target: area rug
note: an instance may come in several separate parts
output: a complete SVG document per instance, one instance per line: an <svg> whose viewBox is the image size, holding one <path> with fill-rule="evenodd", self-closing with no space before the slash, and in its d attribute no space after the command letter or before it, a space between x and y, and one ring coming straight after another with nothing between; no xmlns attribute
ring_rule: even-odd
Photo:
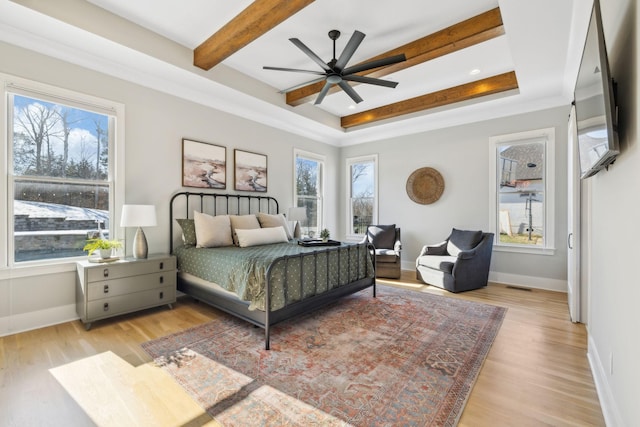
<svg viewBox="0 0 640 427"><path fill-rule="evenodd" d="M264 350L263 330L226 314L206 324L141 344L144 350L198 401L208 413L224 426L276 425L281 426L337 425L372 426L452 426L456 425L484 360L504 318L506 308L379 285L377 297L373 299L371 289L358 292L315 312L278 324L272 328L271 351Z"/></svg>

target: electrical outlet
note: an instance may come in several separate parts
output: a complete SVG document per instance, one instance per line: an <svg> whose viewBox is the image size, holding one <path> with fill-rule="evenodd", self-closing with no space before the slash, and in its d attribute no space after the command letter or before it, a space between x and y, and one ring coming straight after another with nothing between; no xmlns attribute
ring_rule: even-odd
<svg viewBox="0 0 640 427"><path fill-rule="evenodd" d="M610 375L613 375L613 353L610 353L609 356L609 371Z"/></svg>

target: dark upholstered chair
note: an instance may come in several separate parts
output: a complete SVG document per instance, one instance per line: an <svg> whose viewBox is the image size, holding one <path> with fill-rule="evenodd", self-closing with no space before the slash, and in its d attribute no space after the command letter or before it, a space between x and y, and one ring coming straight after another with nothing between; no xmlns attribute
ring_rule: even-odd
<svg viewBox="0 0 640 427"><path fill-rule="evenodd" d="M401 251L402 247L401 243L400 230L394 223L390 225L371 225L367 227L367 232L364 241L372 244L375 249L376 273L376 277L385 278L391 278L395 279L400 278L401 272Z"/></svg>
<svg viewBox="0 0 640 427"><path fill-rule="evenodd" d="M416 273L417 279L429 284L445 289L451 292L459 292L481 288L487 285L493 242L493 233L484 233L480 231L472 231L458 230L454 228L447 240L436 245L430 245L424 246L416 261Z"/></svg>

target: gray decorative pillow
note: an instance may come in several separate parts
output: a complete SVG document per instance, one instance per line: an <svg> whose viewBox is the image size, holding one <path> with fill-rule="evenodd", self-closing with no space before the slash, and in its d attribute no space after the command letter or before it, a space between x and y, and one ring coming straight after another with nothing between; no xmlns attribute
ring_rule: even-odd
<svg viewBox="0 0 640 427"><path fill-rule="evenodd" d="M447 252L452 256L457 256L461 251L473 249L479 244L482 239L482 231L475 231L457 230L454 227L447 243Z"/></svg>
<svg viewBox="0 0 640 427"><path fill-rule="evenodd" d="M196 242L196 237L195 224L193 219L189 219L185 218L186 219L176 219L176 221L180 227L182 231L182 241L185 246L195 246L197 241Z"/></svg>
<svg viewBox="0 0 640 427"><path fill-rule="evenodd" d="M368 227L367 234L368 239L370 243L372 243L375 248L393 249L395 243L396 237L396 233L395 231L396 227L395 223L390 225L372 225Z"/></svg>

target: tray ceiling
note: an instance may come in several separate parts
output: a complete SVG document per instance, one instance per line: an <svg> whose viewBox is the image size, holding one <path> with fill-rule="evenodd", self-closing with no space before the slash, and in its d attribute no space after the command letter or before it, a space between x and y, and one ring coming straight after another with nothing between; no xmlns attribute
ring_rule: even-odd
<svg viewBox="0 0 640 427"><path fill-rule="evenodd" d="M108 14L120 20L121 29L140 28L158 38L142 46L142 38L126 39L127 32L109 34L108 30L72 19L71 12L54 11L53 7L39 6L39 11L127 48L139 52L141 64L152 59L175 65L195 76L204 77L228 89L229 105L242 104L242 108L257 111L256 115L239 113L250 118L298 132L322 141L341 145L552 107L570 104L590 7L576 1L541 0L536 2L481 0L473 1L398 0L394 2L362 0L341 1L335 0L296 0L299 11L284 11L281 16L267 8L281 9L272 0L236 1L184 0L180 2L151 0L77 0L87 5L84 12ZM336 47L338 56L355 30L367 35L349 62L349 66L401 50L407 54L408 61L370 75L399 82L395 89L363 84L352 85L364 101L356 105L342 90L330 93L320 105L312 105L317 92L309 88L295 90L286 95L278 92L317 78L310 74L263 70L264 65L321 71L319 66L288 40L296 37L325 61L332 59L332 43L327 34L333 28L342 32ZM193 62L208 61L195 55L203 46L213 53L228 49L229 54L211 66L197 67ZM244 37L250 40L243 45L235 46ZM27 0L15 0L35 8ZM181 78L167 73L164 78Z"/></svg>

